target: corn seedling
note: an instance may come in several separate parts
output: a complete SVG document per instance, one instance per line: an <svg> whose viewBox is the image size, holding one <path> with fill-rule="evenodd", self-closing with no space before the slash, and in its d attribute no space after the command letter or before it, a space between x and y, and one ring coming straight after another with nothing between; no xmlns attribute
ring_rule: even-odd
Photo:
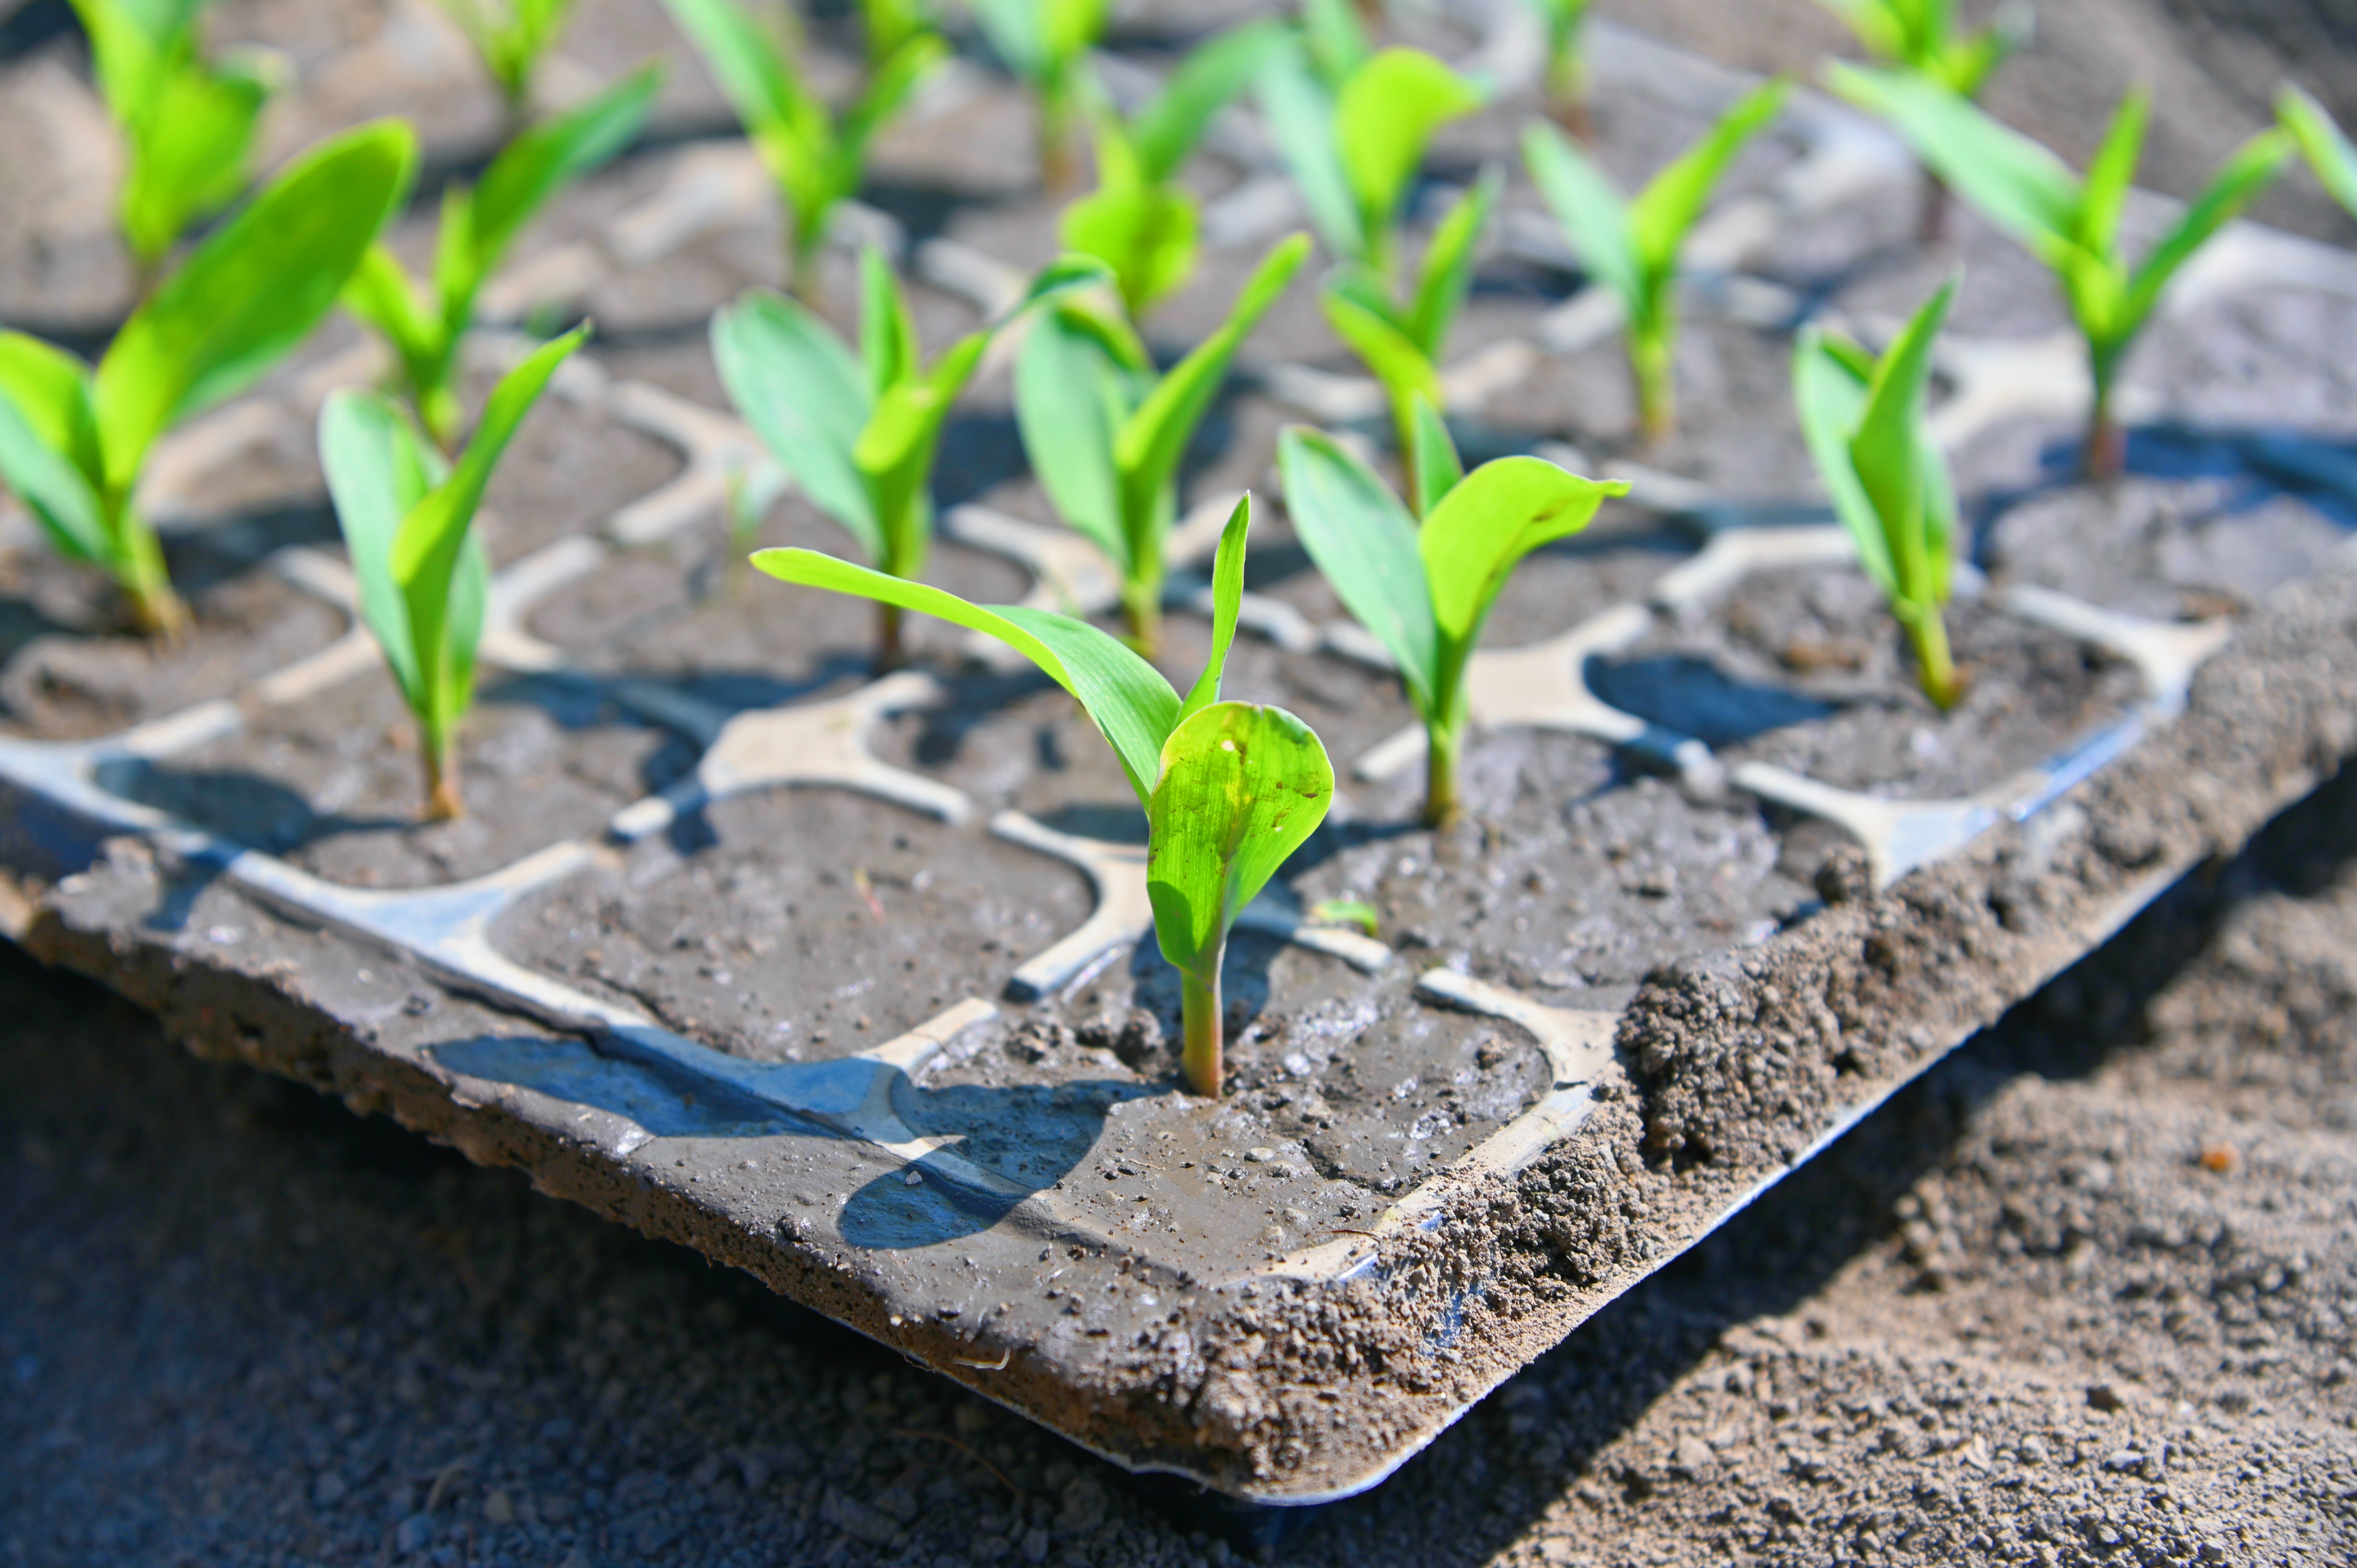
<svg viewBox="0 0 2357 1568"><path fill-rule="evenodd" d="M1606 171L1552 127L1534 124L1523 134L1524 159L1542 193L1592 276L1619 294L1626 311L1626 342L1636 389L1641 432L1648 444L1662 441L1675 430L1676 281L1680 251L1720 178L1743 146L1780 113L1789 84L1779 78L1744 96L1723 114L1713 129L1662 170L1633 201L1624 199Z"/></svg>
<svg viewBox="0 0 2357 1568"><path fill-rule="evenodd" d="M711 342L719 374L737 407L810 500L845 530L886 575L913 579L923 570L934 523L929 485L935 450L949 413L996 332L1031 306L1072 288L1106 282L1106 271L1092 258L1063 258L1039 272L1016 308L923 363L909 302L888 263L872 247L864 251L861 341L856 351L806 306L766 290L749 291L712 317ZM892 668L901 660L899 609L888 601L880 607L877 665Z"/></svg>
<svg viewBox="0 0 2357 1568"><path fill-rule="evenodd" d="M1930 167L1995 226L2014 237L2054 270L2086 344L2093 394L2083 463L2089 478L2112 478L2125 467L2125 436L2113 413L2116 376L2124 357L2177 271L2213 235L2261 193L2293 150L2292 137L2274 127L2246 140L2139 263L2132 267L2121 250L2119 226L2140 154L2149 110L2149 95L2139 89L2125 97L2084 178L2072 173L2055 155L1941 86L1901 73L1835 65L1828 69L1828 82L1841 96L1889 122Z"/></svg>
<svg viewBox="0 0 2357 1568"><path fill-rule="evenodd" d="M2276 106L2279 124L2294 137L2320 184L2353 217L2357 217L2357 148L2316 98L2295 85L2286 84L2277 94Z"/></svg>
<svg viewBox="0 0 2357 1568"><path fill-rule="evenodd" d="M1275 247L1240 292L1224 324L1158 379L1144 344L1125 321L1082 300L1067 303L1032 323L1018 358L1015 376L1017 415L1027 455L1062 519L1099 548L1121 575L1124 611L1134 647L1149 658L1158 647L1167 536L1177 514L1178 467L1195 429L1219 392L1235 352L1296 274L1310 248L1307 235L1296 235Z"/></svg>
<svg viewBox="0 0 2357 1568"><path fill-rule="evenodd" d="M1878 360L1857 343L1812 325L1803 329L1792 369L1795 403L1808 447L1838 518L1852 535L1863 568L1883 592L1914 650L1922 691L1944 713L1961 699L1964 683L1951 657L1943 612L1951 592L1957 509L1944 457L1925 427L1924 407L1933 345L1955 290L1953 281L1929 299Z"/></svg>
<svg viewBox="0 0 2357 1568"><path fill-rule="evenodd" d="M476 651L488 604L490 569L470 525L500 456L557 368L588 333L586 326L535 349L502 379L488 401L482 420L455 464L447 463L400 407L381 393L346 389L330 395L321 413L318 448L359 589L361 616L374 636L417 725L425 773L426 821L446 821L463 815L457 747L458 727L473 701Z"/></svg>
<svg viewBox="0 0 2357 1568"><path fill-rule="evenodd" d="M1405 47L1372 50L1345 6L1313 5L1294 47L1277 51L1260 72L1259 91L1265 118L1320 238L1335 256L1370 270L1389 294L1399 251L1397 230L1409 189L1431 137L1443 125L1481 107L1488 96L1486 85L1459 74L1431 54Z"/></svg>
<svg viewBox="0 0 2357 1568"><path fill-rule="evenodd" d="M817 297L817 260L834 208L858 190L869 141L902 108L923 79L947 57L947 44L930 29L912 32L871 72L863 91L839 114L813 94L778 38L735 0L664 0L673 18L701 54L777 185L789 222L789 285L805 300Z"/></svg>
<svg viewBox="0 0 2357 1568"><path fill-rule="evenodd" d="M118 222L145 280L189 224L226 208L246 187L256 124L264 102L284 70L274 57L253 51L229 51L214 61L202 57L199 34L202 0L73 0L90 43L94 74L109 111L125 138L128 166L118 200Z"/></svg>
<svg viewBox="0 0 2357 1568"><path fill-rule="evenodd" d="M1969 31L1958 25L1953 0L1816 0L1820 6L1843 19L1873 58L1936 83L1963 97L1975 100L1995 69L2029 39L2034 28L2034 14L2025 3L2002 5L1987 26ZM1927 168L1919 238L1927 243L1938 241L1946 227L1947 188L1936 173Z"/></svg>
<svg viewBox="0 0 2357 1568"><path fill-rule="evenodd" d="M442 0L443 5L468 37L499 87L511 124L520 124L529 111L537 67L567 22L576 0Z"/></svg>
<svg viewBox="0 0 2357 1568"><path fill-rule="evenodd" d="M1284 45L1286 34L1279 24L1265 21L1231 29L1192 51L1136 115L1125 119L1105 106L1093 118L1099 189L1067 207L1060 225L1066 251L1095 256L1111 267L1126 312L1133 323L1188 280L1195 265L1199 213L1196 199L1176 177L1214 116L1252 81L1272 51Z"/></svg>
<svg viewBox="0 0 2357 1568"><path fill-rule="evenodd" d="M1087 57L1104 34L1111 8L1110 0L968 0L970 8L994 52L1033 91L1039 116L1039 160L1043 182L1049 190L1068 189L1072 180L1071 144L1075 115L1089 91Z"/></svg>
<svg viewBox="0 0 2357 1568"><path fill-rule="evenodd" d="M1469 290L1478 244L1503 186L1502 173L1491 168L1441 222L1423 257L1414 293L1404 308L1394 303L1380 276L1369 266L1345 263L1321 290L1320 302L1331 328L1359 356L1383 386L1391 404L1408 496L1419 498L1424 490L1416 473L1415 407L1419 400L1437 410L1446 406L1439 369L1449 334Z"/></svg>
<svg viewBox="0 0 2357 1568"><path fill-rule="evenodd" d="M1541 17L1546 31L1545 90L1553 110L1567 129L1584 136L1587 127L1587 103L1588 77L1582 33L1590 0L1525 0Z"/></svg>
<svg viewBox="0 0 2357 1568"><path fill-rule="evenodd" d="M343 292L344 307L384 337L398 357L402 386L428 434L446 453L452 450L465 416L456 384L460 348L478 293L523 225L558 190L617 155L634 139L661 84L660 68L651 65L578 106L517 136L494 160L477 187L453 183L443 194L440 233L430 280L414 280L386 245L374 245Z"/></svg>
<svg viewBox="0 0 2357 1568"><path fill-rule="evenodd" d="M173 637L186 625L186 611L171 586L156 533L136 507L136 490L148 454L167 429L247 386L310 333L411 186L417 158L414 138L405 124L387 122L360 128L314 150L287 168L199 245L128 319L93 371L71 355L23 333L0 332L0 477L20 496L60 554L106 569L120 587L135 622L151 634Z"/></svg>
<svg viewBox="0 0 2357 1568"><path fill-rule="evenodd" d="M978 607L941 590L874 572L805 549L765 550L752 557L758 568L783 581L875 598L994 636L1027 656L1077 700L1111 746L1148 819L1148 888L1159 947L1181 979L1184 1072L1197 1093L1217 1097L1223 1082L1221 967L1233 920L1322 821L1332 800L1333 776L1325 750L1314 731L1283 708L1220 700L1222 668L1235 632L1250 508L1248 497L1237 506L1223 532L1214 567L1214 631L1209 664L1183 700L1157 670L1118 640L1087 623L1051 612L1018 607Z"/></svg>
<svg viewBox="0 0 2357 1568"><path fill-rule="evenodd" d="M1584 530L1605 498L1626 493L1627 484L1592 481L1534 456L1501 457L1464 475L1445 427L1428 403L1417 402L1418 470L1430 495L1420 521L1377 475L1327 435L1303 427L1289 427L1279 439L1279 468L1295 533L1349 610L1390 652L1427 736L1427 783L1423 819L1430 826L1445 826L1460 813L1456 774L1469 716L1464 677L1487 616L1517 564L1534 549Z"/></svg>
<svg viewBox="0 0 2357 1568"><path fill-rule="evenodd" d="M872 70L884 64L904 45L920 36L939 31L932 9L926 0L860 0L859 8L862 19L867 63Z"/></svg>

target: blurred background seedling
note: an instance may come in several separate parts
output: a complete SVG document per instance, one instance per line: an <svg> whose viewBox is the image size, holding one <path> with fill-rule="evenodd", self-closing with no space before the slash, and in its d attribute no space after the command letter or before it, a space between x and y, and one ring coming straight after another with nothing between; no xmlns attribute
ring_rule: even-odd
<svg viewBox="0 0 2357 1568"><path fill-rule="evenodd" d="M1681 250L1723 175L1746 145L1780 113L1790 83L1779 78L1743 96L1723 113L1712 129L1656 175L1634 201L1625 198L1604 168L1552 126L1534 123L1523 137L1525 164L1594 282L1611 287L1622 301L1626 316L1625 337L1635 389L1641 437L1651 446L1665 441L1675 430L1676 290Z"/></svg>
<svg viewBox="0 0 2357 1568"><path fill-rule="evenodd" d="M806 549L764 550L754 557L756 566L782 581L874 598L995 637L1025 655L1076 699L1114 750L1148 822L1147 887L1159 949L1181 976L1184 1072L1196 1093L1218 1097L1224 1079L1221 969L1234 919L1322 822L1331 803L1334 776L1321 741L1307 725L1283 708L1221 700L1222 670L1236 630L1250 515L1249 496L1238 503L1222 532L1213 570L1213 636L1207 667L1183 699L1156 669L1116 639L1079 619L1025 607L979 607L935 588L874 572Z"/></svg>
<svg viewBox="0 0 2357 1568"><path fill-rule="evenodd" d="M1065 250L1097 257L1113 269L1125 310L1134 324L1191 277L1197 258L1199 202L1177 177L1217 113L1251 84L1273 52L1284 47L1288 34L1281 24L1266 20L1229 29L1193 50L1135 113L1125 117L1109 103L1099 103L1092 114L1098 189L1068 206L1060 221Z"/></svg>
<svg viewBox="0 0 2357 1568"><path fill-rule="evenodd" d="M1586 529L1607 497L1627 493L1627 484L1590 480L1534 456L1495 459L1465 475L1437 413L1420 399L1415 405L1420 471L1431 491L1420 521L1376 473L1330 436L1303 426L1288 427L1279 439L1279 469L1296 535L1350 612L1389 652L1427 737L1427 781L1423 817L1427 826L1446 827L1461 813L1457 770L1470 717L1464 677L1490 611L1518 564L1533 550Z"/></svg>
<svg viewBox="0 0 2357 1568"><path fill-rule="evenodd" d="M577 0L440 0L468 36L500 91L511 130L525 124L534 102L539 66L564 31Z"/></svg>
<svg viewBox="0 0 2357 1568"><path fill-rule="evenodd" d="M884 574L914 579L924 569L934 525L929 482L942 427L996 334L1036 305L1071 290L1109 281L1103 266L1092 258L1064 257L1039 271L1017 306L925 363L908 298L889 263L872 246L862 252L862 330L856 351L806 305L767 290L751 290L714 315L709 331L716 363L735 406L813 505L846 530ZM894 669L903 659L898 606L880 601L876 666Z"/></svg>
<svg viewBox="0 0 2357 1568"><path fill-rule="evenodd" d="M91 49L93 73L112 117L123 134L127 163L117 205L119 225L139 272L143 294L174 243L191 224L221 211L244 191L249 182L256 127L267 98L288 76L284 59L265 50L229 50L210 58L203 48L201 16L205 0L72 0Z"/></svg>
<svg viewBox="0 0 2357 1568"><path fill-rule="evenodd" d="M1275 49L1259 74L1258 95L1265 117L1321 242L1337 259L1369 270L1386 296L1394 289L1402 212L1430 138L1440 127L1481 107L1490 96L1486 83L1460 74L1429 53L1403 46L1375 50L1345 5L1312 4L1289 47Z"/></svg>
<svg viewBox="0 0 2357 1568"><path fill-rule="evenodd" d="M2287 83L2279 91L2276 103L2279 124L2294 137L2319 183L2352 217L2357 217L2357 148L2321 103L2313 96L2296 85Z"/></svg>
<svg viewBox="0 0 2357 1568"><path fill-rule="evenodd" d="M1027 456L1063 521L1092 541L1116 570L1131 644L1149 659L1158 650L1167 538L1177 515L1178 467L1195 430L1217 396L1238 349L1288 285L1309 252L1308 237L1297 234L1275 246L1239 292L1227 320L1167 372L1157 375L1151 356L1133 328L1107 304L1075 298L1039 317L1028 332L1016 368L1017 412Z"/></svg>
<svg viewBox="0 0 2357 1568"><path fill-rule="evenodd" d="M698 50L778 188L788 225L787 284L799 297L816 304L822 292L817 264L834 208L859 189L869 142L904 106L926 77L948 57L948 46L939 34L913 22L888 55L875 63L859 92L839 113L816 97L794 62L786 42L737 0L663 0L673 19ZM893 27L909 17L895 11Z"/></svg>
<svg viewBox="0 0 2357 1568"><path fill-rule="evenodd" d="M428 434L446 455L452 452L465 416L457 383L461 348L479 292L525 224L557 191L611 159L635 140L662 82L661 68L652 63L574 108L520 134L500 152L474 187L457 181L445 188L432 275L414 280L385 244L374 244L343 292L344 307L383 337L395 352L401 387Z"/></svg>
<svg viewBox="0 0 2357 1568"><path fill-rule="evenodd" d="M588 336L586 325L535 349L503 378L487 402L484 416L455 464L447 463L402 407L380 392L345 389L328 396L319 424L320 457L359 588L359 607L418 726L425 777L425 820L449 821L464 814L457 747L458 728L474 698L477 650L489 602L490 564L471 523L500 456L559 365Z"/></svg>
<svg viewBox="0 0 2357 1568"><path fill-rule="evenodd" d="M1934 345L1956 288L1953 280L1926 302L1879 359L1853 340L1812 324L1802 331L1793 363L1794 399L1805 441L1835 510L1851 536L1866 573L1882 591L1914 651L1921 690L1944 713L1961 701L1966 682L1951 657L1943 613L1953 589L1957 508L1945 458L1925 426L1925 404Z"/></svg>
<svg viewBox="0 0 2357 1568"><path fill-rule="evenodd" d="M1843 19L1874 59L1935 83L1966 99L1976 99L1997 66L2029 41L2035 31L2035 14L2027 4L2015 0L1999 6L1987 25L1975 29L1962 27L1953 0L1815 0L1819 5ZM1947 187L1935 171L1927 166L1918 232L1921 242L1935 242L1944 236L1949 199Z"/></svg>
<svg viewBox="0 0 2357 1568"><path fill-rule="evenodd" d="M195 248L126 321L95 367L23 332L0 332L0 471L63 556L103 568L119 586L134 625L151 636L174 639L188 626L188 613L169 580L160 543L138 504L138 485L154 445L167 430L246 387L311 333L412 187L417 161L416 141L406 124L381 121L339 136L295 161Z"/></svg>
<svg viewBox="0 0 2357 1568"><path fill-rule="evenodd" d="M2075 175L2046 147L2003 124L1944 86L1907 73L1834 64L1827 66L1827 81L1838 94L1891 124L1926 163L1987 220L2023 244L2053 270L2085 342L2093 391L2083 462L2089 478L2115 478L2125 468L2126 435L2115 420L2114 403L2121 362L2175 274L2216 233L2261 194L2293 151L2292 136L2272 127L2247 139L2135 265L2122 249L2121 226L2144 141L2151 104L2148 91L2134 90L2122 100L2085 177Z"/></svg>
<svg viewBox="0 0 2357 1568"><path fill-rule="evenodd" d="M1590 0L1524 0L1539 16L1545 29L1546 51L1544 87L1551 113L1572 134L1586 140L1592 131L1587 106L1589 78L1583 32Z"/></svg>
<svg viewBox="0 0 2357 1568"><path fill-rule="evenodd" d="M1079 110L1092 91L1088 56L1103 38L1111 12L1110 0L968 0L969 8L995 54L1032 92L1038 116L1038 152L1041 181L1049 191L1068 190L1075 181L1073 143Z"/></svg>

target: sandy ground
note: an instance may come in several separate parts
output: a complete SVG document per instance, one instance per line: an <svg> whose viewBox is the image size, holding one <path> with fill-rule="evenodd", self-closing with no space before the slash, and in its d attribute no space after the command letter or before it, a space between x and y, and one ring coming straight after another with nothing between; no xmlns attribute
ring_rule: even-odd
<svg viewBox="0 0 2357 1568"><path fill-rule="evenodd" d="M297 1089L183 1057L136 1012L0 950L0 1563L169 1563L1188 1564L1244 1555L1298 1564L2347 1562L2357 1548L2357 780L2344 780L2282 821L2242 859L2191 877L2143 919L1495 1396L1377 1493L1309 1515L1222 1520L1185 1499L1150 1495L1056 1440L673 1248L642 1240Z"/></svg>

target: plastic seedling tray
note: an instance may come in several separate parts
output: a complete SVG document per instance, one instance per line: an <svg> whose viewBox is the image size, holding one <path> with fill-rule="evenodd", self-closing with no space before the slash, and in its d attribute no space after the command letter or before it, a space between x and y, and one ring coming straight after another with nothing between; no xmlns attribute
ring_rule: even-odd
<svg viewBox="0 0 2357 1568"><path fill-rule="evenodd" d="M567 433L511 477L467 822L422 829L401 811L398 725L333 553L237 530L251 432L305 427L328 351L186 438L158 515L184 517L182 541L244 540L199 604L206 659L158 682L36 680L139 650L41 638L0 649L0 914L15 939L155 1008L197 1048L287 1073L765 1282L1114 1460L1262 1503L1315 1503L1373 1485L1501 1381L2111 931L2189 866L2227 851L2357 750L2357 586L2342 532L2357 514L2357 466L2318 418L2348 419L2357 346L2357 258L2250 228L2190 272L2130 380L2136 456L2175 474L2090 491L2057 477L2083 389L2041 277L1971 224L1938 418L1978 528L1954 628L1974 692L1944 718L1912 693L1893 631L1813 490L1781 389L1803 310L1892 324L1953 262L1906 250L1914 172L1892 142L1824 102L1803 97L1706 220L1688 302L1684 435L1641 462L1581 457L1635 484L1588 533L1534 558L1501 603L1472 675L1466 828L1413 830L1422 743L1392 678L1267 510L1229 691L1292 706L1326 736L1346 803L1246 919L1229 957L1233 1082L1216 1103L1178 1087L1176 983L1150 941L1140 832L1114 765L1063 695L928 628L916 670L868 678L865 616L729 573L719 510L732 485L779 499L765 542L831 542L719 402L707 366L653 330L582 354L542 417ZM1449 382L1474 456L1629 422L1609 305L1564 287L1559 241L1518 187ZM520 268L646 309L705 295L769 223L760 189L671 149L622 164ZM952 430L940 578L968 593L1103 607L1113 579L1009 470L1003 413ZM1200 558L1236 486L1261 493L1284 419L1382 427L1372 387L1339 372L1300 300L1274 317L1196 482L1178 553ZM1042 204L1020 192L963 200L910 256L931 319L970 321L1013 274ZM1715 68L1599 27L1596 67L1616 133L1674 146L1737 85ZM1209 218L1211 299L1289 219L1252 136L1218 143L1237 181ZM920 163L1002 90L967 82L893 155ZM1526 99L1443 145L1449 167L1508 145ZM1201 581L1173 581L1172 664L1192 669ZM648 478L551 533L582 475ZM1316 920L1329 899L1372 903L1376 934Z"/></svg>

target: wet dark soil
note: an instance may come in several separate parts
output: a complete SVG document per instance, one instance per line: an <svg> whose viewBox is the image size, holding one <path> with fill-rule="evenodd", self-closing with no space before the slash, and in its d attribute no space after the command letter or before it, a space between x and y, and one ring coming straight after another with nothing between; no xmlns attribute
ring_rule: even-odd
<svg viewBox="0 0 2357 1568"><path fill-rule="evenodd" d="M1625 652L1590 661L1590 685L1607 703L1710 744L1727 763L1760 759L1838 787L1919 800L1971 795L2050 760L2124 714L2143 693L2137 671L2074 640L2003 613L1982 598L1952 601L1945 617L1953 658L1969 681L1963 702L1943 714L1923 695L1912 657L1878 587L1858 570L1840 568L1755 575L1688 628L1660 631Z"/></svg>
<svg viewBox="0 0 2357 1568"><path fill-rule="evenodd" d="M160 762L126 765L108 782L129 795L242 843L271 851L331 881L369 888L430 886L488 874L551 843L596 835L623 805L662 788L692 765L693 752L668 734L629 718L586 681L505 679L490 671L461 736L461 768L468 815L454 822L419 823L423 789L414 725L388 674L372 671L304 702L252 714L245 728L223 739Z"/></svg>

